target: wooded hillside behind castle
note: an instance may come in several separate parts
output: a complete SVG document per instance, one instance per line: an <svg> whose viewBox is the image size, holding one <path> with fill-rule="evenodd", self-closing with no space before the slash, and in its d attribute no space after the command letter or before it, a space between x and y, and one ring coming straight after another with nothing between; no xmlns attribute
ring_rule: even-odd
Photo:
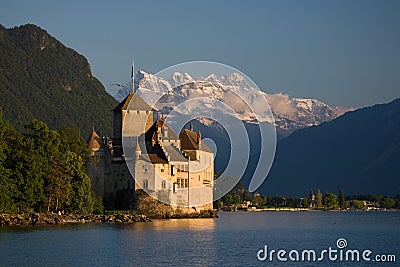
<svg viewBox="0 0 400 267"><path fill-rule="evenodd" d="M111 134L112 122L112 109L118 102L106 92L102 84L93 76L87 59L73 50L65 46L45 31L34 25L29 24L23 26L7 29L0 25L0 102L5 118L18 130L22 131L24 126L34 118L43 121L52 129L58 129L67 125L72 125L78 128L83 136L89 136L93 123L96 122L96 128L102 135Z"/></svg>

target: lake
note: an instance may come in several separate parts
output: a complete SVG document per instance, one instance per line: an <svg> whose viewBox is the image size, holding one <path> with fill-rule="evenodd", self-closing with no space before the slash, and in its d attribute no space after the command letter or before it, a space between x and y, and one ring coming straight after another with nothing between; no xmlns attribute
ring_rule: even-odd
<svg viewBox="0 0 400 267"><path fill-rule="evenodd" d="M160 266L340 266L398 266L400 261L400 212L315 212L220 212L217 219L185 219L155 220L151 222L128 224L109 224L95 223L74 225L18 227L0 227L0 266ZM347 250L359 250L360 261L353 261L350 254L345 262ZM381 259L392 260L394 254L397 262L375 262L377 254ZM329 257L321 252L330 248L337 251ZM365 250L371 250L366 257L370 263L361 258ZM316 261L312 257L308 250L314 250L316 254ZM266 245L268 258L260 262L265 255ZM270 250L276 250L270 259ZM278 260L278 250L283 250L280 255ZM341 239L342 244L336 242Z"/></svg>

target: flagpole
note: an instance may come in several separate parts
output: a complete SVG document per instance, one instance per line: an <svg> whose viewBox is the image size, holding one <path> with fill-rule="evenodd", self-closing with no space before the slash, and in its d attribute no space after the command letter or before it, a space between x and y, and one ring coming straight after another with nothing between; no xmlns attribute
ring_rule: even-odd
<svg viewBox="0 0 400 267"><path fill-rule="evenodd" d="M132 58L132 62L131 77L132 83L131 92L133 95L134 91L134 61Z"/></svg>
<svg viewBox="0 0 400 267"><path fill-rule="evenodd" d="M188 156L188 208L190 211L190 167L189 169L190 165L190 156Z"/></svg>

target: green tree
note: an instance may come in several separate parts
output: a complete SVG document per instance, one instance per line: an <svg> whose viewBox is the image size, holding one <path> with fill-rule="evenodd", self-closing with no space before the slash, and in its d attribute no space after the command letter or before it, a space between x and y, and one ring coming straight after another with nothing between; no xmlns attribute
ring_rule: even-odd
<svg viewBox="0 0 400 267"><path fill-rule="evenodd" d="M45 198L44 191L44 183L46 175L47 165L45 157L39 152L41 148L36 146L33 139L28 138L25 136L19 136L12 142L13 148L13 153L11 153L8 159L8 164L13 170L11 177L15 186L15 193L13 196L15 203L19 211L31 211L32 209L39 211L41 206L43 203Z"/></svg>
<svg viewBox="0 0 400 267"><path fill-rule="evenodd" d="M346 205L345 198L344 194L343 189L340 189L339 192L339 206L341 209L345 208Z"/></svg>
<svg viewBox="0 0 400 267"><path fill-rule="evenodd" d="M236 204L240 204L241 202L241 196L237 194L233 196L233 203Z"/></svg>
<svg viewBox="0 0 400 267"><path fill-rule="evenodd" d="M232 195L228 193L228 194L225 195L222 199L223 202L225 206L228 206L232 204L233 203L233 199Z"/></svg>
<svg viewBox="0 0 400 267"><path fill-rule="evenodd" d="M309 206L309 199L307 198L302 198L301 201L301 207L306 208L310 207Z"/></svg>
<svg viewBox="0 0 400 267"><path fill-rule="evenodd" d="M323 199L323 203L326 209L333 209L338 207L338 200L337 195L333 194L334 193L325 192Z"/></svg>
<svg viewBox="0 0 400 267"><path fill-rule="evenodd" d="M3 118L0 109L0 212L53 210L66 209L71 212L84 213L100 213L103 209L101 198L97 197L91 187L91 179L86 172L86 161L90 158L86 143L80 136L78 130L70 126L64 128L59 131L50 130L45 123L33 119L30 124L25 127L26 131L23 135L15 131Z"/></svg>
<svg viewBox="0 0 400 267"><path fill-rule="evenodd" d="M253 205L257 207L261 207L265 206L268 200L266 196L257 195L253 197Z"/></svg>
<svg viewBox="0 0 400 267"><path fill-rule="evenodd" d="M316 195L315 202L316 202L315 204L317 208L321 208L323 203L322 202L322 194L320 190L321 189L318 189Z"/></svg>
<svg viewBox="0 0 400 267"><path fill-rule="evenodd" d="M364 209L365 207L366 206L364 201L358 200L351 200L350 203L351 207L355 209Z"/></svg>
<svg viewBox="0 0 400 267"><path fill-rule="evenodd" d="M93 213L97 204L98 200L91 188L91 179L87 174L85 168L85 162L83 158L75 153L71 153L69 158L73 174L72 182L71 180L73 190L71 199L70 210L74 212L81 213Z"/></svg>
<svg viewBox="0 0 400 267"><path fill-rule="evenodd" d="M86 142L81 136L78 129L76 127L72 126L66 126L58 130L59 136L60 134L61 144L60 149L63 151L70 151L85 158L87 158L89 154L89 150L88 146Z"/></svg>
<svg viewBox="0 0 400 267"><path fill-rule="evenodd" d="M6 120L4 120L1 108L0 109L0 193L0 213L7 212L12 212L15 208L13 197L15 189L11 176L12 170L7 168L6 163L7 159L7 155L9 154L11 149L8 143L9 139L13 137L16 133L10 125Z"/></svg>
<svg viewBox="0 0 400 267"><path fill-rule="evenodd" d="M213 202L213 208L218 210L219 209L222 207L222 200L220 199L218 200L217 200Z"/></svg>
<svg viewBox="0 0 400 267"><path fill-rule="evenodd" d="M396 201L391 198L387 197L385 198L381 201L380 206L386 209L390 209L394 207L396 203L394 202Z"/></svg>
<svg viewBox="0 0 400 267"><path fill-rule="evenodd" d="M396 195L394 198L395 202L395 207L393 208L400 209L400 195Z"/></svg>
<svg viewBox="0 0 400 267"><path fill-rule="evenodd" d="M70 199L70 195L72 190L71 182L72 176L71 166L67 163L66 159L60 157L56 159L53 159L49 167L47 174L47 184L46 188L47 204L47 209L49 212L52 207L56 211L65 206L69 204Z"/></svg>
<svg viewBox="0 0 400 267"><path fill-rule="evenodd" d="M252 198L248 190L244 190L242 194L242 199L245 201L251 201L252 199Z"/></svg>

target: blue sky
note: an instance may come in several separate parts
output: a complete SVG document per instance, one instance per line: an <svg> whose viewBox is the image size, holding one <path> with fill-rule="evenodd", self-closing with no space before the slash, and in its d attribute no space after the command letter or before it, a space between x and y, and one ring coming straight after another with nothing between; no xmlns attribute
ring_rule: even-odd
<svg viewBox="0 0 400 267"><path fill-rule="evenodd" d="M110 84L128 82L130 78L130 66L133 57L138 68L154 73L166 67L183 62L197 60L208 60L227 64L245 73L263 90L269 93L283 92L293 97L303 97L316 98L332 105L361 107L389 101L400 96L400 1L203 1L36 1L2 0L0 4L0 24L9 27L30 23L38 25L62 42L87 57L95 76L100 79L108 91L117 90Z"/></svg>

